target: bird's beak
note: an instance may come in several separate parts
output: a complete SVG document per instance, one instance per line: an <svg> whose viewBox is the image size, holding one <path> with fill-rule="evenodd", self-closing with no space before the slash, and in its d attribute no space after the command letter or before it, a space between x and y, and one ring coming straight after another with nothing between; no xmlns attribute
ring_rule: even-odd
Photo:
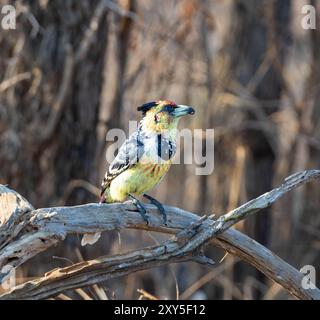
<svg viewBox="0 0 320 320"><path fill-rule="evenodd" d="M178 105L174 110L172 114L175 117L179 117L190 114L191 115L193 115L195 112L195 110L191 107L183 105Z"/></svg>

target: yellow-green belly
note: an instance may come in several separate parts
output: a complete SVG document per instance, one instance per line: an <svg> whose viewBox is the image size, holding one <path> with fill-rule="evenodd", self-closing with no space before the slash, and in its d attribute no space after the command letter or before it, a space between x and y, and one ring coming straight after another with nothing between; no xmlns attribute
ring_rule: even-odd
<svg viewBox="0 0 320 320"><path fill-rule="evenodd" d="M133 167L125 171L118 176L112 181L108 190L106 190L106 202L120 202L124 201L129 194L140 195L146 192L151 189L157 184L170 168L171 160L163 164L137 164Z"/></svg>

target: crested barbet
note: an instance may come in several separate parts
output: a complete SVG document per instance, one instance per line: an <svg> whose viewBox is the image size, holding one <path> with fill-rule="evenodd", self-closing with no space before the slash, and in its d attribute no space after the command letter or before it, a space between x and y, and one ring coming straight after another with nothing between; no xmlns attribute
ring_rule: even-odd
<svg viewBox="0 0 320 320"><path fill-rule="evenodd" d="M124 143L120 148L118 154L110 165L106 173L101 186L101 198L100 203L107 202L105 203L122 202L128 198L133 201L144 220L148 223L148 218L144 205L135 197L142 195L158 208L163 217L164 224L168 223L165 211L160 202L145 193L159 183L169 169L176 151L176 139L179 119L183 116L195 113L194 109L188 106L183 105L179 105L169 100L159 100L147 103L137 108L137 110L142 112L143 117L139 124L137 129ZM84 235L81 243L82 245L95 243L100 238L100 233Z"/></svg>

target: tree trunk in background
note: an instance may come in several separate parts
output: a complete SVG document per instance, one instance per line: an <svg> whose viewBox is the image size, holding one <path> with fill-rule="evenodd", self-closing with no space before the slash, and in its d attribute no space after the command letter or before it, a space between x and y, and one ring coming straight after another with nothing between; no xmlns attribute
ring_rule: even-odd
<svg viewBox="0 0 320 320"><path fill-rule="evenodd" d="M98 142L96 152L96 162L97 174L101 180L104 175L107 165L105 160L106 142L106 135L108 130L114 128L124 128L123 118L125 87L127 66L130 50L130 38L133 27L134 21L129 17L114 15L112 25L115 30L110 30L108 37L108 48L106 56L106 65L104 71L104 79L99 116L99 124L97 128L97 132ZM122 2L122 9L127 12L136 13L136 0L127 0Z"/></svg>
<svg viewBox="0 0 320 320"><path fill-rule="evenodd" d="M207 104L205 107L202 122L202 131L214 127L211 120L209 104L212 98L214 91L214 83L212 65L212 54L210 51L210 31L210 27L213 29L212 23L210 19L210 11L209 2L206 0L202 0L201 13L200 34L199 36L202 49L203 61L204 59L206 67L205 72L205 85L207 92ZM208 186L208 175L200 175L198 206L197 211L202 214L206 213L207 206L207 202L209 197ZM204 135L202 146L203 154L207 153L206 147L207 143L206 138Z"/></svg>
<svg viewBox="0 0 320 320"><path fill-rule="evenodd" d="M299 25L292 30L293 44L289 57L293 57L298 61L293 65L288 64L286 74L292 74L291 78L286 80L290 89L289 102L284 106L279 118L279 143L276 166L275 184L279 184L283 177L295 172L319 166L319 143L315 142L314 138L319 136L319 127L320 115L318 106L320 101L319 88L320 79L319 75L320 65L320 56L319 52L320 40L320 33L319 28L312 30L302 30L301 23L302 15L300 15L302 3L296 4L295 11L299 13L298 17L293 14L293 25ZM320 202L316 200L310 201L308 195L312 194L312 189L303 186L293 192L273 206L272 244L272 249L293 264L300 266L307 264L318 265L319 259L313 252L312 244L306 250L305 243L312 243L315 232L319 227L320 220L318 219L317 208ZM319 2L311 0L310 4L316 8L317 22L320 18L319 13L320 7ZM318 195L314 194L311 198L319 199ZM306 256L305 261L301 261L301 256ZM309 66L304 72L302 66Z"/></svg>
<svg viewBox="0 0 320 320"><path fill-rule="evenodd" d="M82 179L97 184L92 179L94 170L93 166L96 146L96 132L92 128L96 127L98 116L107 32L106 16L107 11L102 2L89 0L77 1L67 1L61 0L48 2L40 1L24 1L16 7L19 14L17 20L18 29L1 33L1 48L0 81L24 75L22 80L3 90L0 102L8 111L0 121L0 132L4 138L0 147L0 182L9 184L28 198L35 207L48 206L55 203L64 193L69 182L75 179ZM97 199L81 189L74 191L69 203L81 203ZM10 61L9 65L3 62Z"/></svg>
<svg viewBox="0 0 320 320"><path fill-rule="evenodd" d="M295 155L292 159L291 173L315 167L319 167L320 152L319 145L312 143L314 137L319 137L320 111L319 105L320 101L320 92L319 88L320 80L320 76L319 72L320 68L320 29L317 25L317 29L306 30L306 37L310 45L310 59L308 62L310 68L303 83L303 98L295 104L295 110L297 114L298 124L298 129L296 133L295 142L293 150ZM278 204L280 207L278 220L282 223L278 223L276 231L279 233L281 227L286 223L289 223L285 219L288 215L281 216L282 211L288 211L291 216L290 233L290 245L294 247L294 253L284 255L293 263L302 266L306 264L319 265L320 259L314 252L313 245L307 250L301 243L301 238L307 242L313 244L313 234L315 230L319 230L320 221L317 208L319 208L320 200L313 201L309 201L307 195L314 193L315 199L319 199L319 190L316 188L313 189L303 186L291 194L287 203L283 201ZM310 0L310 4L315 7L317 24L320 22L320 1ZM305 261L300 260L298 255L306 255ZM280 241L286 242L282 239L280 232Z"/></svg>
<svg viewBox="0 0 320 320"><path fill-rule="evenodd" d="M243 145L247 147L248 155L246 166L246 185L249 199L253 198L271 189L272 187L276 143L268 133L268 131L264 131L262 126L255 130L250 129L250 123L263 120L268 121L269 116L278 110L283 87L281 69L284 60L288 38L288 31L290 16L290 0L280 1L259 0L253 1L236 0L233 5L233 29L231 39L231 80L238 82L232 85L232 89L245 98L249 97L257 102L252 109L244 104L243 107L249 110L244 119L244 129L241 134ZM261 243L265 245L269 242L271 219L269 208L264 213L250 220L247 232L255 237ZM273 101L272 105L264 108L265 103ZM248 128L245 127L248 122Z"/></svg>

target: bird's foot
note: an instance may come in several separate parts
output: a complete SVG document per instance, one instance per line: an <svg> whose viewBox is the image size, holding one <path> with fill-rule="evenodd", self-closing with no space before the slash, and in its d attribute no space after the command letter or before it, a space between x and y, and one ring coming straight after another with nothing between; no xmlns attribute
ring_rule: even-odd
<svg viewBox="0 0 320 320"><path fill-rule="evenodd" d="M145 194L142 195L150 201L150 203L151 203L157 207L161 214L163 218L163 224L167 226L167 215L163 206L159 201L149 195Z"/></svg>
<svg viewBox="0 0 320 320"><path fill-rule="evenodd" d="M149 217L146 213L146 210L144 206L141 201L140 201L136 198L130 194L128 196L131 198L132 202L137 208L139 212L143 219L146 223L147 225L149 222Z"/></svg>

